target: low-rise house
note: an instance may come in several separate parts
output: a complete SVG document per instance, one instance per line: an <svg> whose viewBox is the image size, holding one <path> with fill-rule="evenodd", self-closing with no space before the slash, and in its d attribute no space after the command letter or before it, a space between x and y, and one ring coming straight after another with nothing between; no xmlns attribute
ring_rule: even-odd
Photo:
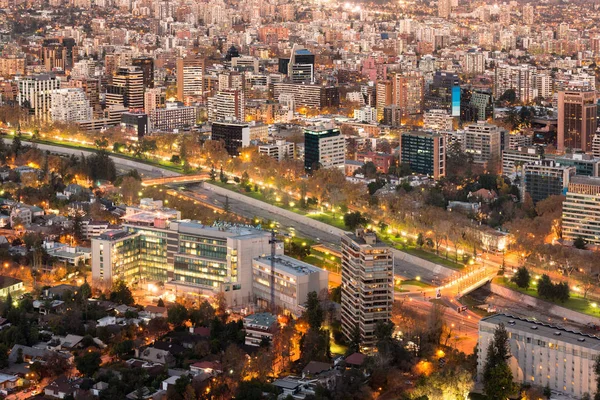
<svg viewBox="0 0 600 400"><path fill-rule="evenodd" d="M44 391L44 395L50 397L54 398L63 399L68 396L74 396L77 391L77 389L72 382L68 380L65 376L61 376L55 380L45 387Z"/></svg>
<svg viewBox="0 0 600 400"><path fill-rule="evenodd" d="M6 395L7 395L9 391L15 388L21 384L22 380L16 375L0 373L0 393Z"/></svg>
<svg viewBox="0 0 600 400"><path fill-rule="evenodd" d="M136 357L142 360L154 363L164 364L165 365L170 366L174 365L175 361L175 357L167 350L160 349L153 347L148 347L144 349L136 349Z"/></svg>
<svg viewBox="0 0 600 400"><path fill-rule="evenodd" d="M101 391L108 389L109 385L108 383L100 381L95 383L90 390L91 393L95 396L99 396Z"/></svg>
<svg viewBox="0 0 600 400"><path fill-rule="evenodd" d="M40 349L33 347L23 345L15 344L11 350L8 358L10 363L17 363L20 357L24 363L28 363L39 362L43 364L50 358L57 355L64 358L70 362L74 357L69 353L62 352L56 351L52 351L45 349Z"/></svg>
<svg viewBox="0 0 600 400"><path fill-rule="evenodd" d="M54 336L50 342L48 342L47 347L48 350L72 350L80 346L82 339L83 341L83 336L69 334L65 336Z"/></svg>
<svg viewBox="0 0 600 400"><path fill-rule="evenodd" d="M140 317L143 314L151 319L163 317L161 318L167 318L167 309L166 307L162 307L151 305L147 305L144 309L144 311L140 313Z"/></svg>
<svg viewBox="0 0 600 400"><path fill-rule="evenodd" d="M275 315L268 313L255 313L244 318L243 322L246 333L245 344L251 346L260 346L263 340L267 340L272 341L273 334L275 333L277 326L277 318Z"/></svg>
<svg viewBox="0 0 600 400"><path fill-rule="evenodd" d="M24 289L24 285L22 280L6 276L0 276L0 297L7 297L9 293L12 294L20 292Z"/></svg>
<svg viewBox="0 0 600 400"><path fill-rule="evenodd" d="M190 365L190 371L195 375L202 374L206 374L210 376L215 376L222 373L222 368L220 363L216 361L215 362L209 361L201 361Z"/></svg>
<svg viewBox="0 0 600 400"><path fill-rule="evenodd" d="M54 300L50 301L50 300L45 301L33 300L33 308L43 315L63 313L65 308L65 302L61 300Z"/></svg>

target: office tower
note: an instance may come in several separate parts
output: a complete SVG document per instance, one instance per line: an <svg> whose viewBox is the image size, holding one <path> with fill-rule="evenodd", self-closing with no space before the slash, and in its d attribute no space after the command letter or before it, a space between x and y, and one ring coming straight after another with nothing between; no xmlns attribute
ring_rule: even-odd
<svg viewBox="0 0 600 400"><path fill-rule="evenodd" d="M345 160L345 140L338 128L328 129L320 127L304 128L305 144L305 169L309 174L320 168L335 168L333 167L343 168Z"/></svg>
<svg viewBox="0 0 600 400"><path fill-rule="evenodd" d="M595 178L579 176L573 176L570 181L562 209L562 219L563 239L572 241L580 237L584 239L589 243L595 245L600 245L600 178Z"/></svg>
<svg viewBox="0 0 600 400"><path fill-rule="evenodd" d="M60 81L53 75L42 74L17 79L18 86L17 103L28 110L38 119L46 121L50 116L51 102L51 95L52 91L60 88Z"/></svg>
<svg viewBox="0 0 600 400"><path fill-rule="evenodd" d="M52 122L77 122L89 120L93 118L92 108L83 89L79 88L64 88L51 91L51 105L50 114Z"/></svg>
<svg viewBox="0 0 600 400"><path fill-rule="evenodd" d="M502 174L508 176L516 174L520 167L528 163L532 163L539 160L543 160L544 156L543 147L539 146L523 146L512 149L507 149L502 152Z"/></svg>
<svg viewBox="0 0 600 400"><path fill-rule="evenodd" d="M119 104L119 99L122 99L122 106L132 109L144 109L144 96L143 73L140 68L133 66L128 66L126 67L120 67L115 75L113 76L111 84L107 86L106 100L108 104Z"/></svg>
<svg viewBox="0 0 600 400"><path fill-rule="evenodd" d="M454 118L450 115L444 110L429 110L424 113L424 117L423 130L429 130L439 132L448 132L453 130L453 126Z"/></svg>
<svg viewBox="0 0 600 400"><path fill-rule="evenodd" d="M230 155L235 156L239 155L240 153L239 149L250 145L250 128L248 124L231 122L213 122L211 129L211 140L222 141L226 150Z"/></svg>
<svg viewBox="0 0 600 400"><path fill-rule="evenodd" d="M196 107L190 106L185 106L180 102L167 102L165 108L156 108L149 113L151 128L151 132L173 132L177 133L182 130L189 130L196 124L197 116L197 112Z"/></svg>
<svg viewBox="0 0 600 400"><path fill-rule="evenodd" d="M494 84L494 94L495 98L500 98L508 89L514 89L517 100L524 103L528 103L534 100L536 96L536 88L535 75L538 71L534 66L528 65L523 65L515 66L504 64L496 65L495 71Z"/></svg>
<svg viewBox="0 0 600 400"><path fill-rule="evenodd" d="M242 122L245 121L245 99L244 92L240 90L224 90L218 92L212 97L208 98L208 118L209 122L230 120Z"/></svg>
<svg viewBox="0 0 600 400"><path fill-rule="evenodd" d="M479 74L484 73L485 69L485 58L482 52L475 49L470 49L465 55L465 59L464 72L468 74Z"/></svg>
<svg viewBox="0 0 600 400"><path fill-rule="evenodd" d="M383 108L383 124L393 127L397 127L401 126L402 113L398 106L394 105L390 105Z"/></svg>
<svg viewBox="0 0 600 400"><path fill-rule="evenodd" d="M358 229L354 234L348 233L343 235L341 240L342 258L341 320L343 333L348 341L354 340L358 333L361 349L371 350L376 343L375 328L379 322L387 322L391 319L392 306L394 298L393 287L393 277L394 271L393 256L388 246L378 240L375 233Z"/></svg>
<svg viewBox="0 0 600 400"><path fill-rule="evenodd" d="M534 202L541 201L552 195L561 195L569 185L570 179L576 174L576 168L573 166L565 166L558 163L553 160L541 160L526 164L523 166L524 182L524 193L528 193Z"/></svg>
<svg viewBox="0 0 600 400"><path fill-rule="evenodd" d="M438 0L438 17L447 19L450 17L451 13L452 4L452 0Z"/></svg>
<svg viewBox="0 0 600 400"><path fill-rule="evenodd" d="M328 288L328 272L312 265L284 255L273 256L267 255L255 258L252 262L252 291L255 296L258 305L266 308L270 305L271 297L271 282L275 282L275 306L284 312L288 312L298 317L302 314L308 293L313 292L320 293ZM271 270L273 266L275 277L273 280Z"/></svg>
<svg viewBox="0 0 600 400"><path fill-rule="evenodd" d="M291 51L290 58L279 58L279 72L284 74L294 83L314 83L315 79L314 75L315 71L315 56L308 50L298 44L294 44Z"/></svg>
<svg viewBox="0 0 600 400"><path fill-rule="evenodd" d="M568 166L574 166L576 169L576 174L582 176L598 177L600 170L600 158L597 158L590 154L582 153L568 153L554 157L555 161L561 165Z"/></svg>
<svg viewBox="0 0 600 400"><path fill-rule="evenodd" d="M204 225L196 221L180 220L180 216L174 210L166 209L161 206L155 208L127 207L126 215L122 218L123 229L106 232L92 239L92 278L95 283L111 286L116 280L123 280L128 284L135 282L163 282L166 289L173 291L179 297L195 297L210 296L223 291L230 306L245 305L252 303L252 259L271 253L270 232L244 226L239 226L222 223L211 226ZM283 246L276 246L276 255L283 254Z"/></svg>
<svg viewBox="0 0 600 400"><path fill-rule="evenodd" d="M600 341L597 337L584 334L538 321L525 319L501 314L497 314L484 318L479 322L477 368L478 379L482 379L485 367L489 345L493 340L495 330L502 324L508 332L510 353L510 358L507 362L511 370L514 382L521 384L534 384L540 387L547 387L569 397L580 398L586 393L592 395L596 390L596 375L594 369L595 360L600 356Z"/></svg>
<svg viewBox="0 0 600 400"><path fill-rule="evenodd" d="M377 115L377 119L380 120L384 117L384 107L392 105L392 99L393 89L392 82L388 80L385 81L377 81L376 86L376 101Z"/></svg>
<svg viewBox="0 0 600 400"><path fill-rule="evenodd" d="M274 98L279 99L282 94L286 95L290 93L293 97L295 106L302 108L313 108L320 110L326 107L336 107L340 105L339 91L337 87L333 86L324 86L312 84L275 83L273 86Z"/></svg>
<svg viewBox="0 0 600 400"><path fill-rule="evenodd" d="M205 63L204 59L194 55L190 55L186 57L177 59L177 63L176 67L177 71L177 97L179 101L189 104L186 98L197 99L201 99L204 92L204 75Z"/></svg>
<svg viewBox="0 0 600 400"><path fill-rule="evenodd" d="M480 121L475 124L468 125L465 129L464 142L464 146L465 152L472 154L474 162L482 164L486 163L496 157L499 162L501 154L501 130L498 126L487 123L483 121Z"/></svg>
<svg viewBox="0 0 600 400"><path fill-rule="evenodd" d="M424 77L418 73L409 73L404 75L397 73L392 76L392 103L396 105L401 109L404 116L414 114L422 113L423 109L424 95Z"/></svg>
<svg viewBox="0 0 600 400"><path fill-rule="evenodd" d="M437 108L442 109L452 109L454 97L458 94L458 100L457 105L460 105L460 78L456 73L444 71L436 71L433 76L433 81L429 88L428 94L425 99L426 105L425 109L433 109Z"/></svg>
<svg viewBox="0 0 600 400"><path fill-rule="evenodd" d="M438 179L445 176L446 166L446 137L437 133L415 131L413 132L405 132L401 134L400 141L400 163L409 165L412 172L423 174L430 176L437 180Z"/></svg>
<svg viewBox="0 0 600 400"><path fill-rule="evenodd" d="M143 84L145 89L152 88L154 87L154 59L150 57L140 57L132 59L132 65L141 69L143 77Z"/></svg>
<svg viewBox="0 0 600 400"><path fill-rule="evenodd" d="M125 112L121 114L121 120L120 122L121 130L125 135L135 139L140 139L147 135L149 131L148 115L144 113L138 112Z"/></svg>
<svg viewBox="0 0 600 400"><path fill-rule="evenodd" d="M558 92L558 121L557 148L559 152L563 152L567 149L576 150L581 150L585 152L591 151L592 147L592 137L595 133L597 128L597 113L596 96L595 91L581 89L583 90L566 90Z"/></svg>
<svg viewBox="0 0 600 400"><path fill-rule="evenodd" d="M534 23L534 6L530 4L527 4L523 6L523 23L526 25L533 25Z"/></svg>

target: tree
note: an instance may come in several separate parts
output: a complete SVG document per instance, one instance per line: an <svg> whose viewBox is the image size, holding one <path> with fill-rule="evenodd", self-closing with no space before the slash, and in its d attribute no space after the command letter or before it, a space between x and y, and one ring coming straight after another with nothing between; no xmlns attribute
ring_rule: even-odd
<svg viewBox="0 0 600 400"><path fill-rule="evenodd" d="M82 356L75 358L75 364L78 370L83 374L88 377L93 376L95 372L97 372L100 366L101 362L101 356L99 352L91 351L86 353Z"/></svg>
<svg viewBox="0 0 600 400"><path fill-rule="evenodd" d="M165 307L165 304L162 298L159 298L159 299L157 303L157 307Z"/></svg>
<svg viewBox="0 0 600 400"><path fill-rule="evenodd" d="M515 283L518 287L526 289L529 288L530 284L531 277L529 272L527 268L525 266L521 266L523 267L520 267L512 278L511 281Z"/></svg>
<svg viewBox="0 0 600 400"><path fill-rule="evenodd" d="M224 172L222 166L220 169L219 178L222 183L227 183L228 181L228 179Z"/></svg>
<svg viewBox="0 0 600 400"><path fill-rule="evenodd" d="M142 185L140 181L132 177L126 176L123 180L120 187L120 192L125 203L125 204L130 205L134 204L138 197L138 193L142 190Z"/></svg>
<svg viewBox="0 0 600 400"><path fill-rule="evenodd" d="M185 306L181 304L176 304L168 309L168 322L177 327L181 326L188 318L188 314L187 310Z"/></svg>
<svg viewBox="0 0 600 400"><path fill-rule="evenodd" d="M517 386L513 381L513 375L507 362L510 357L508 334L504 325L500 323L494 332L494 336L488 347L486 361L484 368L483 378L484 382L484 392L489 400L505 400L517 391Z"/></svg>
<svg viewBox="0 0 600 400"><path fill-rule="evenodd" d="M351 230L353 230L367 222L367 220L362 214L359 210L354 212L345 214L344 217L344 223L347 228Z"/></svg>
<svg viewBox="0 0 600 400"><path fill-rule="evenodd" d="M319 330L323 322L323 311L318 298L318 294L314 291L308 293L307 298L305 315L310 328L312 329Z"/></svg>
<svg viewBox="0 0 600 400"><path fill-rule="evenodd" d="M421 249L425 243L424 237L422 233L420 232L417 237L416 243Z"/></svg>
<svg viewBox="0 0 600 400"><path fill-rule="evenodd" d="M110 300L119 304L131 305L135 303L131 290L127 286L124 281L120 280L116 282L110 295Z"/></svg>
<svg viewBox="0 0 600 400"><path fill-rule="evenodd" d="M573 246L578 249L585 249L587 245L587 242L583 237L579 236L573 241Z"/></svg>
<svg viewBox="0 0 600 400"><path fill-rule="evenodd" d="M210 179L213 183L216 179L216 172L213 164L211 167L211 169L209 175L210 177Z"/></svg>
<svg viewBox="0 0 600 400"><path fill-rule="evenodd" d="M224 207L223 205L223 210L225 214L229 214L230 210L230 207L229 198L226 194L225 200Z"/></svg>

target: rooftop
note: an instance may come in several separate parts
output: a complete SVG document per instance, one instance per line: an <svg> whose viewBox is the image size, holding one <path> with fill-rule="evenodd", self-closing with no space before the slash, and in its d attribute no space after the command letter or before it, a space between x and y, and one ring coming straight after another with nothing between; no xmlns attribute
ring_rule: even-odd
<svg viewBox="0 0 600 400"><path fill-rule="evenodd" d="M600 338L596 336L584 334L580 332L559 327L533 320L526 319L503 314L496 314L491 316L483 318L480 323L487 323L497 325L504 324L507 330L516 330L527 331L538 336L552 338L558 341L600 351Z"/></svg>
<svg viewBox="0 0 600 400"><path fill-rule="evenodd" d="M274 257L274 265L276 269L280 270L292 275L297 276L309 275L315 273L324 272L324 270L317 267L313 265L300 261L291 257L282 255L278 255ZM255 260L261 262L265 264L270 265L272 257L269 255L256 258Z"/></svg>
<svg viewBox="0 0 600 400"><path fill-rule="evenodd" d="M259 326L263 327L267 329L271 327L277 320L277 318L275 315L268 313L255 313L244 318L244 325L252 325Z"/></svg>

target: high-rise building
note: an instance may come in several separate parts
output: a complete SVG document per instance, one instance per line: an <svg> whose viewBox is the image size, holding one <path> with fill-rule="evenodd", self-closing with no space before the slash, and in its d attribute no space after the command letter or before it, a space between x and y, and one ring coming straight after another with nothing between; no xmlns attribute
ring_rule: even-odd
<svg viewBox="0 0 600 400"><path fill-rule="evenodd" d="M142 70L143 80L143 84L145 89L152 88L154 87L154 59L150 57L139 57L132 59L132 65L137 67Z"/></svg>
<svg viewBox="0 0 600 400"><path fill-rule="evenodd" d="M495 158L500 162L501 150L501 131L499 127L495 125L489 124L483 121L479 121L475 124L468 125L465 129L465 132L463 145L465 152L472 154L475 163L486 163Z"/></svg>
<svg viewBox="0 0 600 400"><path fill-rule="evenodd" d="M553 160L540 160L532 163L528 163L523 166L524 182L523 188L525 193L529 194L534 202L543 200L550 196L563 194L568 186L571 178L575 175L577 169L573 166L567 166L561 165Z"/></svg>
<svg viewBox="0 0 600 400"><path fill-rule="evenodd" d="M274 98L279 99L282 94L286 95L289 94L293 96L295 107L313 108L320 110L326 107L336 107L340 105L339 90L337 86L325 86L313 84L276 83L273 86Z"/></svg>
<svg viewBox="0 0 600 400"><path fill-rule="evenodd" d="M149 114L151 126L151 131L156 132L177 132L183 130L190 130L196 123L197 112L196 107L190 106L185 106L180 102L167 102L165 108L157 108Z"/></svg>
<svg viewBox="0 0 600 400"><path fill-rule="evenodd" d="M479 74L484 73L485 69L485 59L484 54L480 51L473 49L466 52L465 57L465 63L463 68L465 73L470 74Z"/></svg>
<svg viewBox="0 0 600 400"><path fill-rule="evenodd" d="M558 92L558 119L557 148L559 152L563 152L567 149L577 150L581 150L585 152L591 151L592 147L592 137L595 133L597 128L597 114L596 95L595 91L587 90L567 90Z"/></svg>
<svg viewBox="0 0 600 400"><path fill-rule="evenodd" d="M52 91L60 88L60 81L55 76L51 75L41 74L17 79L18 88L17 103L28 110L37 118L43 120L50 118L50 114L52 95Z"/></svg>
<svg viewBox="0 0 600 400"><path fill-rule="evenodd" d="M383 110L383 124L393 127L397 127L401 126L402 120L402 112L398 106L392 104L384 107Z"/></svg>
<svg viewBox="0 0 600 400"><path fill-rule="evenodd" d="M540 387L546 387L566 395L571 398L582 398L585 393L589 394L593 397L596 390L596 374L594 370L595 361L600 355L600 339L595 336L587 335L557 326L553 326L539 321L520 318L502 314L497 314L480 319L478 337L477 372L478 378L482 379L486 363L489 345L493 342L495 330L502 324L508 332L508 343L510 351L510 358L506 361L512 373L514 382L521 384L533 384Z"/></svg>
<svg viewBox="0 0 600 400"><path fill-rule="evenodd" d="M245 121L245 98L243 90L224 90L218 92L212 97L208 98L208 119L210 122L217 121L233 120L242 122Z"/></svg>
<svg viewBox="0 0 600 400"><path fill-rule="evenodd" d="M229 305L242 305L252 303L252 259L271 253L271 233L253 228L223 224L212 226L206 226L196 221L180 220L175 211L160 207L153 209L138 207L128 207L126 214L123 218L123 229L104 233L92 239L92 279L99 284L111 285L118 280L122 280L129 284L135 282L162 282L169 289L183 297L192 296L212 295L218 292L224 292ZM283 247L276 246L276 255L283 255Z"/></svg>
<svg viewBox="0 0 600 400"><path fill-rule="evenodd" d="M393 89L392 82L388 80L383 81L378 81L376 84L376 101L377 115L377 119L380 120L384 117L384 108L393 104L392 99Z"/></svg>
<svg viewBox="0 0 600 400"><path fill-rule="evenodd" d="M439 132L448 132L453 130L453 124L454 120L452 116L448 114L445 110L429 110L424 113L424 120L423 129L428 130Z"/></svg>
<svg viewBox="0 0 600 400"><path fill-rule="evenodd" d="M62 44L58 43L50 43L43 47L43 59L46 72L51 72L57 70L64 71L66 67L66 48Z"/></svg>
<svg viewBox="0 0 600 400"><path fill-rule="evenodd" d="M524 146L513 149L505 149L502 153L502 174L509 177L514 174L516 174L519 168L528 163L532 163L539 160L543 159L544 157L543 147L539 146Z"/></svg>
<svg viewBox="0 0 600 400"><path fill-rule="evenodd" d="M452 0L438 0L437 4L438 6L438 17L447 19L449 18L451 14L452 4Z"/></svg>
<svg viewBox="0 0 600 400"><path fill-rule="evenodd" d="M579 176L575 176L571 178L565 200L562 209L562 216L563 238L572 241L580 237L584 239L589 243L595 245L600 245L600 178L595 178Z"/></svg>
<svg viewBox="0 0 600 400"><path fill-rule="evenodd" d="M418 73L399 74L398 73L392 76L392 103L398 106L402 111L403 115L419 114L423 112L424 98L424 77Z"/></svg>
<svg viewBox="0 0 600 400"><path fill-rule="evenodd" d="M600 134L598 133L596 133L593 138L592 143L592 155L596 158L600 158Z"/></svg>
<svg viewBox="0 0 600 400"><path fill-rule="evenodd" d="M290 58L279 58L279 72L285 74L294 83L315 83L315 55L300 45L294 44L291 51Z"/></svg>
<svg viewBox="0 0 600 400"><path fill-rule="evenodd" d="M118 104L119 99L122 99L122 106L132 109L138 109L142 110L144 107L144 93L143 72L139 67L131 66L120 67L112 78L112 82L107 88L106 100L108 104Z"/></svg>
<svg viewBox="0 0 600 400"><path fill-rule="evenodd" d="M497 99L510 89L514 90L516 95L516 99L524 103L528 103L534 100L537 94L535 76L537 70L534 66L528 65L524 65L514 66L506 64L500 64L495 67L494 90L494 95Z"/></svg>
<svg viewBox="0 0 600 400"><path fill-rule="evenodd" d="M310 173L320 168L332 168L334 167L343 168L345 160L345 140L338 128L330 129L316 127L304 129L305 143L305 155L304 160L305 170Z"/></svg>
<svg viewBox="0 0 600 400"><path fill-rule="evenodd" d="M489 119L487 118L492 118L493 114L494 105L493 98L491 91L479 90L471 90L470 95L469 104L475 108L476 114L474 120L477 121L485 121Z"/></svg>
<svg viewBox="0 0 600 400"><path fill-rule="evenodd" d="M534 23L534 6L531 4L527 4L523 6L523 23L526 25L533 25Z"/></svg>
<svg viewBox="0 0 600 400"><path fill-rule="evenodd" d="M289 142L283 139L280 139L270 144L258 144L258 152L273 158L279 161L286 159L293 159L295 146L293 142Z"/></svg>
<svg viewBox="0 0 600 400"><path fill-rule="evenodd" d="M51 104L50 115L53 122L77 122L89 120L93 118L92 108L83 89L77 88L54 89L51 94Z"/></svg>
<svg viewBox="0 0 600 400"><path fill-rule="evenodd" d="M342 260L341 319L343 333L347 340L352 341L357 335L360 339L361 349L372 349L376 342L375 329L379 322L388 322L391 318L392 306L394 298L393 286L394 274L393 256L388 246L378 240L375 233L358 229L355 234L347 233L341 237Z"/></svg>
<svg viewBox="0 0 600 400"><path fill-rule="evenodd" d="M177 97L179 101L189 104L186 98L199 99L204 95L204 74L205 64L204 59L197 56L191 56L191 55L185 58L178 58L176 67L177 71Z"/></svg>
<svg viewBox="0 0 600 400"><path fill-rule="evenodd" d="M446 143L445 136L437 133L423 132L414 131L416 132L402 132L400 139L400 163L409 165L412 172L423 174L433 177L435 180L445 176L446 166Z"/></svg>
<svg viewBox="0 0 600 400"><path fill-rule="evenodd" d="M235 156L239 155L240 153L239 149L250 145L250 129L249 125L245 123L227 122L213 122L211 129L211 140L222 141L226 150L230 155Z"/></svg>

